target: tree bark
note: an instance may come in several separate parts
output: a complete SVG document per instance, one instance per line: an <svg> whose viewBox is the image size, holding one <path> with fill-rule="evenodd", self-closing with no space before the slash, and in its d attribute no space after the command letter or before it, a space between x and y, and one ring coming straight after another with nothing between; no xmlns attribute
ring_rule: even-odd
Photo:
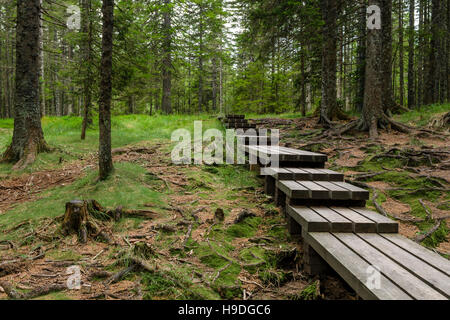
<svg viewBox="0 0 450 320"><path fill-rule="evenodd" d="M404 104L404 41L403 18L403 0L399 0L398 2L399 8L398 7L399 19L399 73L400 71L399 78L399 102L402 107Z"/></svg>
<svg viewBox="0 0 450 320"><path fill-rule="evenodd" d="M163 82L162 105L162 109L164 114L168 114L172 113L171 94L172 85L171 78L171 70L172 66L171 49L172 45L171 16L172 12L171 5L171 0L164 0L164 7L165 5L163 16L163 37L164 35L163 44L163 50L162 73Z"/></svg>
<svg viewBox="0 0 450 320"><path fill-rule="evenodd" d="M392 0L380 0L378 4L381 10L382 52L382 60L380 61L382 68L382 72L383 78L382 82L383 88L382 92L383 106L384 111L387 112L391 111L395 104L393 96L392 75Z"/></svg>
<svg viewBox="0 0 450 320"><path fill-rule="evenodd" d="M83 93L84 97L83 116L81 138L83 140L85 140L87 127L92 124L91 110L92 106L92 74L91 70L92 66L92 33L91 10L91 0L82 0L82 26L81 31L83 34L82 55L84 60L82 64L84 67Z"/></svg>
<svg viewBox="0 0 450 320"><path fill-rule="evenodd" d="M324 22L322 33L323 37L322 58L322 98L320 116L319 122L328 126L336 115L337 103L336 80L337 66L337 28L338 6L337 0L322 0L321 4L322 8L322 15Z"/></svg>
<svg viewBox="0 0 450 320"><path fill-rule="evenodd" d="M415 108L415 75L414 65L415 55L414 48L415 50L415 0L409 0L409 38L408 61L408 108L411 109Z"/></svg>
<svg viewBox="0 0 450 320"><path fill-rule="evenodd" d="M112 156L111 151L111 108L112 86L112 64L113 40L114 0L103 0L102 10L103 20L102 45L101 71L101 75L99 107L99 129L100 133L99 138L99 172L100 180L106 180L113 170Z"/></svg>
<svg viewBox="0 0 450 320"><path fill-rule="evenodd" d="M383 45L383 29L367 29L366 67L365 76L366 74L365 85L364 104L361 117L360 125L360 129L365 130L369 130L370 136L373 140L378 137L378 125L379 121L382 117L383 111L383 101L382 99L384 87L383 83L385 74L382 64L384 58ZM370 0L368 4L380 6L380 2L384 0Z"/></svg>
<svg viewBox="0 0 450 320"><path fill-rule="evenodd" d="M22 169L33 163L38 152L50 151L45 141L41 123L41 113L39 99L39 42L40 22L39 18L40 10L40 0L17 0L17 18L16 41L16 71L15 112L13 138L12 143L3 155L2 160L12 162L17 161L13 169Z"/></svg>
<svg viewBox="0 0 450 320"><path fill-rule="evenodd" d="M441 13L440 11L441 7L441 0L433 0L432 3L431 33L431 39L429 53L429 66L427 79L425 85L424 103L428 105L439 101L439 71L438 67L439 61L438 61L440 53L440 27L439 23L440 21L439 17Z"/></svg>

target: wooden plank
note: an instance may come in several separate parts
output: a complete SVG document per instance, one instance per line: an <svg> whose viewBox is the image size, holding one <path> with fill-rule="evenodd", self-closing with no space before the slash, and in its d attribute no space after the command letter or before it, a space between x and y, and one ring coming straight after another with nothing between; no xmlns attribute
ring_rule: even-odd
<svg viewBox="0 0 450 320"><path fill-rule="evenodd" d="M397 234L382 234L383 237L412 254L418 258L431 265L444 273L448 276L450 276L450 261L444 258L438 254L404 237Z"/></svg>
<svg viewBox="0 0 450 320"><path fill-rule="evenodd" d="M307 207L291 206L287 206L287 214L291 217L301 225L303 230L307 232L325 232L330 231L330 225L328 221L319 215L311 209Z"/></svg>
<svg viewBox="0 0 450 320"><path fill-rule="evenodd" d="M344 182L333 182L334 184L338 186L346 189L350 191L351 191L353 201L354 200L368 200L369 198L369 193L368 191L363 189Z"/></svg>
<svg viewBox="0 0 450 320"><path fill-rule="evenodd" d="M317 169L313 169L305 168L303 170L309 173L310 175L310 179L308 180L317 181L328 181L328 174L325 174Z"/></svg>
<svg viewBox="0 0 450 320"><path fill-rule="evenodd" d="M283 192L290 198L299 198L297 197L308 199L309 197L309 191L305 186L301 185L294 181L288 180L279 180L281 181L277 181L277 188L278 188Z"/></svg>
<svg viewBox="0 0 450 320"><path fill-rule="evenodd" d="M373 221L377 224L377 232L380 233L398 233L398 229L399 227L398 223L392 220L373 211L363 208L353 208L352 206L351 210L356 211L356 212Z"/></svg>
<svg viewBox="0 0 450 320"><path fill-rule="evenodd" d="M333 232L352 232L353 230L353 226L351 221L338 214L338 213L331 209L327 207L311 207L312 210L328 221L329 221L330 225L330 231Z"/></svg>
<svg viewBox="0 0 450 320"><path fill-rule="evenodd" d="M312 181L295 181L299 184L300 184L309 190L309 199L329 199L329 191L325 188L324 188ZM298 199L298 197L293 196L295 197L291 197L291 198Z"/></svg>
<svg viewBox="0 0 450 320"><path fill-rule="evenodd" d="M376 223L370 220L356 212L348 208L336 207L330 207L342 216L351 221L353 225L353 232L358 233L377 233L377 228Z"/></svg>
<svg viewBox="0 0 450 320"><path fill-rule="evenodd" d="M273 178L278 178L277 174L282 173L288 175L292 175L292 172L284 168L279 168L267 167L263 167L265 168L261 168L261 175L269 175L275 177ZM279 179L282 180L291 180L289 179Z"/></svg>
<svg viewBox="0 0 450 320"><path fill-rule="evenodd" d="M292 173L291 178L293 180L305 180L303 181L311 180L311 174L304 169L302 168L288 168L288 170Z"/></svg>
<svg viewBox="0 0 450 320"><path fill-rule="evenodd" d="M382 274L380 279L381 283L380 288L369 289L367 285L367 271L370 266L370 264L341 242L337 240L333 234L329 233L311 233L303 232L303 237L326 262L350 285L361 298L368 300L409 300L413 299L386 277ZM352 234L350 236L356 236Z"/></svg>
<svg viewBox="0 0 450 320"><path fill-rule="evenodd" d="M324 173L327 173L328 175L328 180L326 181L331 181L344 182L344 174L327 169L317 169Z"/></svg>
<svg viewBox="0 0 450 320"><path fill-rule="evenodd" d="M376 234L361 234L358 236L368 243L382 252L391 259L432 287L438 291L447 298L450 298L450 277L442 272L419 259L405 250L397 246L386 239Z"/></svg>
<svg viewBox="0 0 450 320"><path fill-rule="evenodd" d="M325 188L329 190L330 195L330 199L339 200L347 200L351 199L351 192L348 190L343 188L336 185L331 182L323 181L317 181L317 185L318 184Z"/></svg>
<svg viewBox="0 0 450 320"><path fill-rule="evenodd" d="M370 265L378 267L383 275L384 275L410 295L415 299L424 300L444 300L446 297L417 277L362 239L354 234L335 233L334 236L368 262Z"/></svg>

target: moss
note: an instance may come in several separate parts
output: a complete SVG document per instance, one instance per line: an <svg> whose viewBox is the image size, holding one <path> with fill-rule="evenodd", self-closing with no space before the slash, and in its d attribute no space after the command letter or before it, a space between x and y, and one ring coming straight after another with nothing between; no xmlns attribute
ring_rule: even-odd
<svg viewBox="0 0 450 320"><path fill-rule="evenodd" d="M292 274L282 271L274 269L270 269L260 272L258 275L259 279L266 285L272 285L277 287L281 286L292 278Z"/></svg>
<svg viewBox="0 0 450 320"><path fill-rule="evenodd" d="M237 224L235 224L229 227L226 232L231 236L235 238L250 238L254 236L258 230L260 225L262 222L262 218L258 217L250 217L252 218L247 218L243 221Z"/></svg>
<svg viewBox="0 0 450 320"><path fill-rule="evenodd" d="M304 289L296 296L290 297L294 300L317 300L318 298L317 294L318 290L319 282L317 281L309 285Z"/></svg>
<svg viewBox="0 0 450 320"><path fill-rule="evenodd" d="M424 240L423 244L429 247L433 248L437 247L440 243L446 241L446 238L449 232L449 230L445 222L446 221L442 221L440 226L436 232L435 232ZM421 232L424 233L428 230L433 227L434 223L431 223L426 222L419 224L419 226L421 230L425 230Z"/></svg>

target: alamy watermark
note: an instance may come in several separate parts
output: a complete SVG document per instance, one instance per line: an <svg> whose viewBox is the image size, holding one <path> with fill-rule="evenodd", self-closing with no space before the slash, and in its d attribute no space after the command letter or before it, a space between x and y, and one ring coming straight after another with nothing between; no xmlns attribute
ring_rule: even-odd
<svg viewBox="0 0 450 320"><path fill-rule="evenodd" d="M73 30L79 30L81 26L81 11L79 7L75 5L71 5L67 8L66 12L70 15L67 20L66 24L68 29Z"/></svg>
<svg viewBox="0 0 450 320"><path fill-rule="evenodd" d="M184 129L179 129L173 132L171 138L172 142L177 142L171 153L172 162L175 164L193 164L198 165L205 164L209 165L216 164L246 164L246 159L245 154L248 153L250 164L260 164L264 166L278 167L279 163L278 145L279 139L279 130L272 129L269 136L267 130L263 129L258 130L258 132L254 129L249 129L245 131L242 129L227 129L224 136L223 132L217 129L210 129L203 131L203 121L194 121L193 137L190 130ZM252 148L258 145L258 149Z"/></svg>
<svg viewBox="0 0 450 320"><path fill-rule="evenodd" d="M367 19L367 28L370 30L380 30L381 28L381 10L379 6L375 5L370 5L367 9L368 18Z"/></svg>

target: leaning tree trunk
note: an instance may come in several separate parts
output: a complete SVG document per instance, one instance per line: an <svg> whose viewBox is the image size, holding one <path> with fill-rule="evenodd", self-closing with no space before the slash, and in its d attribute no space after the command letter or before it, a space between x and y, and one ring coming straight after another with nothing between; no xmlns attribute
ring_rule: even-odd
<svg viewBox="0 0 450 320"><path fill-rule="evenodd" d="M37 154L41 152L49 151L49 148L44 139L44 135L41 125L41 116L39 90L39 58L40 20L39 22L40 8L40 0L17 0L16 61L16 76L15 109L14 130L12 143L3 155L3 161L16 162L14 169L22 169L34 162Z"/></svg>
<svg viewBox="0 0 450 320"><path fill-rule="evenodd" d="M113 166L111 150L111 107L112 85L112 61L113 39L114 0L103 0L102 12L103 16L102 56L101 63L101 76L99 110L99 129L100 133L99 138L99 174L101 180L105 180L113 170Z"/></svg>

